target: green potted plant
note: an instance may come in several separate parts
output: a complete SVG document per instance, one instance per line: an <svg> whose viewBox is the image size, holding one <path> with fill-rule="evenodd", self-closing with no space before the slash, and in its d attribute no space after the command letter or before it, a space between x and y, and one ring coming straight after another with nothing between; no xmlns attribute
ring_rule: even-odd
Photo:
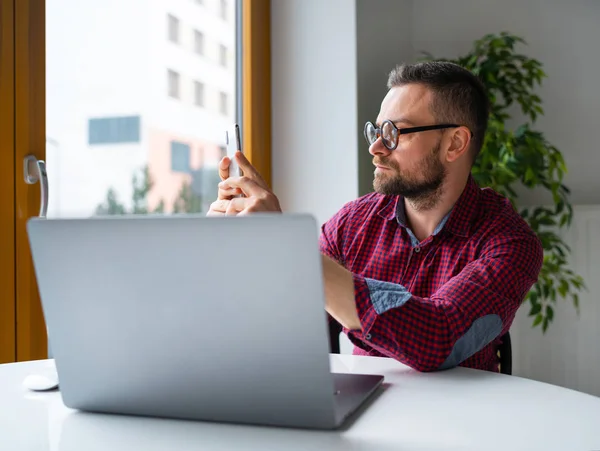
<svg viewBox="0 0 600 451"><path fill-rule="evenodd" d="M464 55L454 59L436 58L424 51L424 60L442 60L457 63L478 75L488 90L491 106L489 125L482 150L473 167L472 174L480 186L490 187L509 198L515 207L540 238L545 252L543 266L538 280L524 301L531 303L529 315L533 317L533 327L541 325L542 331L546 331L554 316L553 305L559 298L571 299L579 314L579 292L586 288L583 279L568 267L569 248L558 233L561 228L570 226L574 212L569 201L569 190L562 182L567 169L562 153L545 138L544 134L534 129L535 120L544 113L540 97L535 94L535 89L546 76L539 61L521 54L515 50L515 44L526 44L525 39L505 32L498 34L489 34L476 41L472 49ZM538 187L550 191L554 204L529 208L519 208L518 196L514 188L518 182L531 189ZM515 129L509 129L507 122L511 117L508 111L513 104L518 104L525 118L524 123Z"/></svg>

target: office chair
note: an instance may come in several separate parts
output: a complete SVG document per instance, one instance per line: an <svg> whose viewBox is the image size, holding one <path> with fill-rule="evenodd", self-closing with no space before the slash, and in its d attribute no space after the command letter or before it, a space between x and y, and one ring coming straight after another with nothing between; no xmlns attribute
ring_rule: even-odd
<svg viewBox="0 0 600 451"><path fill-rule="evenodd" d="M512 375L512 350L509 332L507 331L500 339L501 341L498 347L497 352L500 363L500 372L503 374ZM336 354L340 354L340 343L339 336L342 330L341 325L334 320L329 320L329 336L330 352Z"/></svg>

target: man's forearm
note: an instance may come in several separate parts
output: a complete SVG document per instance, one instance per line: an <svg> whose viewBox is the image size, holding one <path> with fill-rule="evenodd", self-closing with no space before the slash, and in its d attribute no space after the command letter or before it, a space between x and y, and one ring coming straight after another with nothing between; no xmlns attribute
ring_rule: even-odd
<svg viewBox="0 0 600 451"><path fill-rule="evenodd" d="M326 305L326 311L335 319L346 328L356 330L361 330L361 325L356 309L354 285L352 274L342 266L333 260L322 254L322 261L325 291Z"/></svg>

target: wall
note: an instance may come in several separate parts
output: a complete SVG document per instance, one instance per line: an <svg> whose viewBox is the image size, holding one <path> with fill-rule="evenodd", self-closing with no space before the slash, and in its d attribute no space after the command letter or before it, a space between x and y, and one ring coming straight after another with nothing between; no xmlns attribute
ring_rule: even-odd
<svg viewBox="0 0 600 451"><path fill-rule="evenodd" d="M286 211L303 211L315 214L319 222L324 222L346 202L372 190L373 169L370 155L362 131L366 120L375 120L382 100L387 90L386 84L389 71L398 62L412 57L412 47L410 43L411 0L378 0L375 9L372 0L337 0L328 2L289 0L272 2L273 151L273 185ZM386 30L375 34L373 30Z"/></svg>
<svg viewBox="0 0 600 451"><path fill-rule="evenodd" d="M388 75L391 69L400 62L411 59L413 52L411 42L411 18L412 4L410 0L378 0L375 8L373 0L356 0L356 34L358 111L357 109L358 170L359 196L373 191L373 172L372 157L368 151L368 146L364 138L363 132L365 121L375 122L381 103L387 91L386 87ZM373 32L380 29L383 32Z"/></svg>
<svg viewBox="0 0 600 451"><path fill-rule="evenodd" d="M278 0L271 3L272 49L272 147L273 186L285 211L309 212L315 215L319 223L324 222L346 202L356 198L358 191L357 141L355 131L357 112L356 37L355 0Z"/></svg>
<svg viewBox="0 0 600 451"><path fill-rule="evenodd" d="M531 328L532 318L528 316L529 306L525 305L520 309L511 330L511 336L513 344L513 366L514 374L578 390L600 396L600 349L598 345L600 333L600 304L598 296L600 292L600 280L597 276L600 271L600 206L581 206L574 209L574 223L564 235L565 242L573 249L571 260L573 270L585 279L588 290L583 292L580 297L580 315L578 315L571 301L561 300L555 305L555 320L549 327L544 336L538 328Z"/></svg>

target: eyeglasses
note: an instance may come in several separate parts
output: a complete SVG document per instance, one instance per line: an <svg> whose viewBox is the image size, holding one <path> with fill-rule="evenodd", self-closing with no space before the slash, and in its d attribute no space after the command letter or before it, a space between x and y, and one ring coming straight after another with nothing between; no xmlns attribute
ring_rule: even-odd
<svg viewBox="0 0 600 451"><path fill-rule="evenodd" d="M389 150L394 150L397 148L399 135L439 129L451 128L461 126L456 124L441 124L422 126L398 129L392 121L387 120L382 123L381 128L378 128L370 122L366 122L364 129L364 136L370 147L381 135L384 146Z"/></svg>

